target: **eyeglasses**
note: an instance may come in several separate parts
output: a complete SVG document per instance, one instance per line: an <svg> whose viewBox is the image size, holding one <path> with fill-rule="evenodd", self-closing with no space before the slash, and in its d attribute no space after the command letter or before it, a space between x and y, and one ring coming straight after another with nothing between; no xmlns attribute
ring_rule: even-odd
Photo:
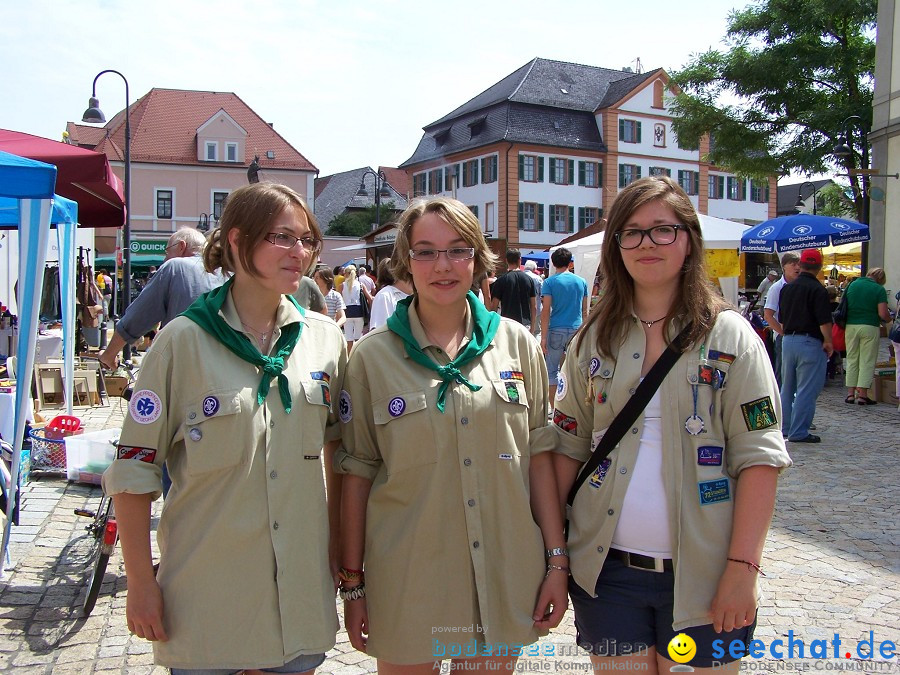
<svg viewBox="0 0 900 675"><path fill-rule="evenodd" d="M432 262L438 260L440 254L445 253L448 259L452 261L462 261L474 258L475 250L473 247L456 247L447 249L428 249L410 250L409 254L412 259L416 261L423 261Z"/></svg>
<svg viewBox="0 0 900 675"><path fill-rule="evenodd" d="M615 238L620 248L628 250L638 248L642 243L645 236L649 236L651 242L657 245L669 245L675 242L678 230L684 230L688 229L684 225L676 224L669 225L661 225L646 229L626 229L616 233Z"/></svg>
<svg viewBox="0 0 900 675"><path fill-rule="evenodd" d="M314 251L319 244L319 240L313 237L305 236L299 238L284 232L272 232L264 236L265 240L278 248L287 249L292 249L299 241L303 249L310 251Z"/></svg>

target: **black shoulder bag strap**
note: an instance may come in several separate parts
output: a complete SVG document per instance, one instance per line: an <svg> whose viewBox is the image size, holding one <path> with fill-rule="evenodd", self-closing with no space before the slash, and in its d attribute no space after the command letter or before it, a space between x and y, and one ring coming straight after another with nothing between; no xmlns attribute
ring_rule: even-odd
<svg viewBox="0 0 900 675"><path fill-rule="evenodd" d="M681 356L681 346L685 336L689 330L690 325L683 329L663 353L641 382L625 406L609 426L589 460L585 463L572 486L567 498L567 503L571 506L579 489L605 458L609 455L649 402L670 370Z"/></svg>

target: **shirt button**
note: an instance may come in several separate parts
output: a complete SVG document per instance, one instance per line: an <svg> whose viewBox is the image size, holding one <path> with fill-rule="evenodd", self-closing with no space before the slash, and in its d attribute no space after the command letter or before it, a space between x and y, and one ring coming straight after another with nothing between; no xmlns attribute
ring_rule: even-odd
<svg viewBox="0 0 900 675"><path fill-rule="evenodd" d="M613 514L614 516L614 509L610 508L609 510L608 508L608 515L612 516Z"/></svg>
<svg viewBox="0 0 900 675"><path fill-rule="evenodd" d="M632 428L631 432L634 434L638 433L638 428L634 427L636 428Z"/></svg>
<svg viewBox="0 0 900 675"><path fill-rule="evenodd" d="M692 382L696 382L697 380L697 376L695 375L691 375L688 379Z"/></svg>
<svg viewBox="0 0 900 675"><path fill-rule="evenodd" d="M604 370L602 375L604 376L602 377L607 377L610 375L610 371L608 370Z"/></svg>
<svg viewBox="0 0 900 675"><path fill-rule="evenodd" d="M189 415L189 419L193 420L194 419L196 418L196 413L192 412Z"/></svg>
<svg viewBox="0 0 900 675"><path fill-rule="evenodd" d="M602 546L598 546L597 549L598 552L601 553L604 551L604 547Z"/></svg>
<svg viewBox="0 0 900 675"><path fill-rule="evenodd" d="M481 544L477 541L476 540L473 544L473 548L478 549L480 545Z"/></svg>
<svg viewBox="0 0 900 675"><path fill-rule="evenodd" d="M270 428L274 428L275 424L275 422L274 420L270 422Z"/></svg>
<svg viewBox="0 0 900 675"><path fill-rule="evenodd" d="M638 359L640 358L640 354L638 353L634 353L633 356L634 359Z"/></svg>
<svg viewBox="0 0 900 675"><path fill-rule="evenodd" d="M631 388L629 391L629 392L632 396L635 392L636 391L635 388Z"/></svg>
<svg viewBox="0 0 900 675"><path fill-rule="evenodd" d="M462 425L467 425L469 420L468 419L467 417L462 417L460 421Z"/></svg>
<svg viewBox="0 0 900 675"><path fill-rule="evenodd" d="M278 530L279 529L279 525L277 521L273 523L273 528L274 530Z"/></svg>
<svg viewBox="0 0 900 675"><path fill-rule="evenodd" d="M464 465L466 466L470 466L471 464L471 459L469 458L465 458L464 461Z"/></svg>
<svg viewBox="0 0 900 675"><path fill-rule="evenodd" d="M627 473L627 468L623 467L622 467L619 472L624 475L625 474Z"/></svg>
<svg viewBox="0 0 900 675"><path fill-rule="evenodd" d="M467 503L469 505L467 506L473 507L475 504L475 500L473 499L469 499Z"/></svg>
<svg viewBox="0 0 900 675"><path fill-rule="evenodd" d="M195 442L201 440L203 435L201 430L196 428L192 428L189 433L190 439Z"/></svg>
<svg viewBox="0 0 900 675"><path fill-rule="evenodd" d="M277 478L277 471L273 470L270 474L270 478L273 479Z"/></svg>

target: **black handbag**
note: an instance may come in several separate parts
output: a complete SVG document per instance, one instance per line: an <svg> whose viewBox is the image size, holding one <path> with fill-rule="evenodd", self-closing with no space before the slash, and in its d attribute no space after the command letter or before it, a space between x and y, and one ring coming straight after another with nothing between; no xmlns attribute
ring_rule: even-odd
<svg viewBox="0 0 900 675"><path fill-rule="evenodd" d="M663 353L641 382L625 406L614 419L598 444L593 454L583 466L569 492L567 499L568 506L572 505L578 491L587 479L613 450L649 402L670 370L682 355L682 346L684 339L690 328L690 325L683 329Z"/></svg>
<svg viewBox="0 0 900 675"><path fill-rule="evenodd" d="M845 289L837 308L832 314L833 322L841 328L845 329L847 324L848 314L847 289Z"/></svg>

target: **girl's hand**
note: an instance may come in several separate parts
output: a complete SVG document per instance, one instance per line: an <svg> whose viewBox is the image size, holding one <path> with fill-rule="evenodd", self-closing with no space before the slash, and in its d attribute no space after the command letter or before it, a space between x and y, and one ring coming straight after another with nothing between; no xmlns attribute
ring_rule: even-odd
<svg viewBox="0 0 900 675"><path fill-rule="evenodd" d="M545 577L541 585L533 616L535 628L547 630L557 627L561 621L567 608L567 590L568 576L566 572L559 570L551 569L549 576Z"/></svg>
<svg viewBox="0 0 900 675"><path fill-rule="evenodd" d="M367 602L366 598L362 598L355 600L344 600L344 623L352 646L359 651L365 653L367 645L368 627Z"/></svg>
<svg viewBox="0 0 900 675"><path fill-rule="evenodd" d="M140 582L129 580L126 605L126 614L128 629L132 634L150 641L167 641L168 637L163 626L163 602L161 590L155 578L151 578L145 581Z"/></svg>
<svg viewBox="0 0 900 675"><path fill-rule="evenodd" d="M726 632L751 625L755 619L757 610L756 593L756 583L757 573L743 564L728 562L720 580L716 594L713 599L709 615L716 633Z"/></svg>

